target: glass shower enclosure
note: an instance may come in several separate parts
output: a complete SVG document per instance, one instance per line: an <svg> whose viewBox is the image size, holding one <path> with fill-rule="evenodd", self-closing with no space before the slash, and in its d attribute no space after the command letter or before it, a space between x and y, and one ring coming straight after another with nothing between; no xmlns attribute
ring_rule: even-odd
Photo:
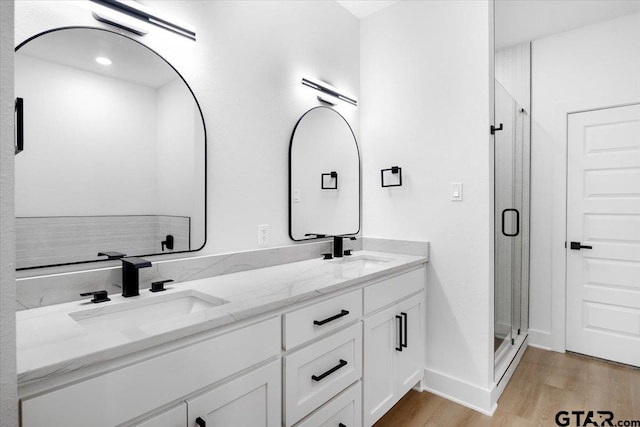
<svg viewBox="0 0 640 427"><path fill-rule="evenodd" d="M495 252L494 329L495 380L499 381L527 335L528 325L529 251L529 213L531 132L530 97L530 44L526 43L496 51L495 112L494 182L495 224L494 248Z"/></svg>

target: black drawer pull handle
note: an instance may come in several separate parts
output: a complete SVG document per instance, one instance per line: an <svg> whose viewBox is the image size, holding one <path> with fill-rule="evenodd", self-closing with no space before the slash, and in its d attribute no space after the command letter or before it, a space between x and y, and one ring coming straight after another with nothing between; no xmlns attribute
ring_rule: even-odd
<svg viewBox="0 0 640 427"><path fill-rule="evenodd" d="M341 423L339 423L338 427L347 427L345 424Z"/></svg>
<svg viewBox="0 0 640 427"><path fill-rule="evenodd" d="M200 417L198 417L197 419L196 417L195 423L200 427L206 427L206 421Z"/></svg>
<svg viewBox="0 0 640 427"><path fill-rule="evenodd" d="M312 380L316 381L320 381L338 370L347 365L347 361L340 359L339 364L329 370L318 376L314 375L312 375Z"/></svg>
<svg viewBox="0 0 640 427"><path fill-rule="evenodd" d="M408 337L407 339L408 333L408 322L407 313L402 312L401 314L403 318L404 323L403 334L404 343L401 342L401 347L402 347L406 348L408 344Z"/></svg>
<svg viewBox="0 0 640 427"><path fill-rule="evenodd" d="M399 320L398 327L398 336L399 346L394 349L398 351L402 352L402 348L403 348L402 344L403 318L399 315L394 316Z"/></svg>
<svg viewBox="0 0 640 427"><path fill-rule="evenodd" d="M349 314L349 310L340 310L342 311L338 314L320 321L316 320L315 319L313 323L316 325L323 325L330 322L347 315Z"/></svg>

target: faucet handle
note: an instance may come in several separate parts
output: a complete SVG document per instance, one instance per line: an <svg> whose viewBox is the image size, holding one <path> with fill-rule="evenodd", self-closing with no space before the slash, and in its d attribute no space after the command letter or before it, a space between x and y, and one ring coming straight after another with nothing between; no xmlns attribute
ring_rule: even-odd
<svg viewBox="0 0 640 427"><path fill-rule="evenodd" d="M120 252L114 251L106 251L104 252L100 252L96 255L99 256L107 256L108 260L113 260L120 259L126 256L126 254Z"/></svg>
<svg viewBox="0 0 640 427"><path fill-rule="evenodd" d="M108 292L105 290L101 290L97 291L82 293L78 294L83 297L88 296L94 296L91 300L92 303L99 303L103 302L110 301L110 298L108 298Z"/></svg>
<svg viewBox="0 0 640 427"><path fill-rule="evenodd" d="M166 290L164 286L165 283L173 282L173 279L166 279L168 280L163 280L155 282L152 282L151 287L149 290L151 292L159 292L164 291Z"/></svg>

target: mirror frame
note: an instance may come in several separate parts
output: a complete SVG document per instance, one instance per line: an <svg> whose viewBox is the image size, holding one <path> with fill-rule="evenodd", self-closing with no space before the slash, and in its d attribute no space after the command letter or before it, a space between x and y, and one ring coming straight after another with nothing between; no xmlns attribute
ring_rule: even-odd
<svg viewBox="0 0 640 427"><path fill-rule="evenodd" d="M198 248L185 251L176 251L168 253L134 254L128 256L145 257L180 254L197 252L203 249L207 242L207 226L208 201L207 197L208 193L207 166L208 162L207 149L207 141L208 143L206 124L200 104L191 87L179 71L168 61L156 51L145 44L133 38L119 32L103 28L88 26L66 26L64 27L59 27L44 31L30 37L18 44L14 50L14 56L19 49L31 41L37 38L53 32L72 29L82 29L102 31L123 37L142 46L158 57L173 70L185 85L191 94L198 109L202 121L204 140L204 235L203 245ZM95 260L77 261L65 263L42 265L37 266L16 268L16 271L32 270L46 268L74 265L113 261L113 259L99 259Z"/></svg>
<svg viewBox="0 0 640 427"><path fill-rule="evenodd" d="M288 159L288 231L290 239L294 241L303 241L323 239L327 239L329 237L312 237L305 239L296 239L293 237L292 222L292 154L294 138L297 127L305 116L312 111L319 108L325 108L333 111L346 123L353 137L353 141L356 146L356 150L358 157L358 198L359 196L358 205L358 228L356 232L344 234L347 235L355 235L359 234L361 229L362 207L362 169L359 145L357 139L349 122L345 119L343 115L333 108L325 106L316 106L306 111L297 121L293 129L290 140Z"/></svg>

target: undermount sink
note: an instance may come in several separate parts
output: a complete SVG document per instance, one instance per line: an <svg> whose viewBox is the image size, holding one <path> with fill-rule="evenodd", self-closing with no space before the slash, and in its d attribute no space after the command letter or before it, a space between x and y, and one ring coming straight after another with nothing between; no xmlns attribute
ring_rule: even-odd
<svg viewBox="0 0 640 427"><path fill-rule="evenodd" d="M192 290L178 292L164 295L156 295L142 299L111 304L107 303L93 308L69 313L70 317L82 327L93 330L122 331L142 328L176 320L179 317L198 312L227 303L228 301L214 297Z"/></svg>
<svg viewBox="0 0 640 427"><path fill-rule="evenodd" d="M376 266L390 262L393 259L389 258L370 255L353 255L351 256L345 256L341 258L336 258L330 262L341 264L357 265L366 268L372 266Z"/></svg>

